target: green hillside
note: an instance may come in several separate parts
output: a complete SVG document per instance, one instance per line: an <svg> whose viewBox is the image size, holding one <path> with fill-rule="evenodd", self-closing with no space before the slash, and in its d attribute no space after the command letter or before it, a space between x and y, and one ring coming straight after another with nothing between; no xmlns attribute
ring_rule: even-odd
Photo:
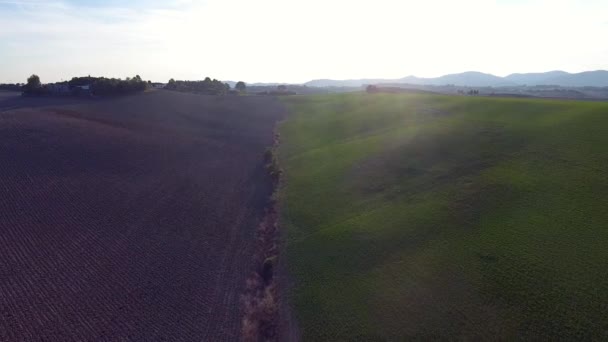
<svg viewBox="0 0 608 342"><path fill-rule="evenodd" d="M284 99L294 113L280 126L281 140L279 155L284 174L281 192L282 225L287 243L287 257L293 282L292 300L305 341L340 340L400 340L404 338L501 339L523 338L562 339L608 339L608 121L608 103L399 94L342 94Z"/></svg>

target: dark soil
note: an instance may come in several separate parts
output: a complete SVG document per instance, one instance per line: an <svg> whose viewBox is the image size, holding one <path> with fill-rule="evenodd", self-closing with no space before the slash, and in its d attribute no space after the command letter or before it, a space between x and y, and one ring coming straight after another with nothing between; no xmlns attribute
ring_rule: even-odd
<svg viewBox="0 0 608 342"><path fill-rule="evenodd" d="M283 107L271 97L210 97L163 91L105 100L75 99L24 99L6 96L0 99L0 341L101 341L105 340L162 341L234 341L240 338L243 309L240 300L253 264L256 231L272 191L272 181L265 168L263 155L266 147L273 145L273 125L283 113Z"/></svg>

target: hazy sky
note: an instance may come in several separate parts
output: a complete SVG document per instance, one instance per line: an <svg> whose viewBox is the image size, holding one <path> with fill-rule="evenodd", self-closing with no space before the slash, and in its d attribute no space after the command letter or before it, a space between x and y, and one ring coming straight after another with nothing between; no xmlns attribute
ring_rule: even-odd
<svg viewBox="0 0 608 342"><path fill-rule="evenodd" d="M129 1L109 0L0 0L0 82L23 82L30 73L38 73L44 83L88 74L122 77L140 74L145 80L166 81L172 77L178 79L201 79L206 76L226 80L301 82L319 78L343 79L372 77L397 78L412 74L425 77L472 70L487 72L502 76L514 72L535 72L559 69L572 72L608 68L608 0L413 0L200 0L143 0Z"/></svg>

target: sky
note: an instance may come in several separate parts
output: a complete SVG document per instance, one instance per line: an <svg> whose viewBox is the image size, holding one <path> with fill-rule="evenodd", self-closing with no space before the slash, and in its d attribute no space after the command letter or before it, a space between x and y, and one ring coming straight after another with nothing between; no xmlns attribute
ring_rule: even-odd
<svg viewBox="0 0 608 342"><path fill-rule="evenodd" d="M517 72L541 72L553 70L578 71L608 69L608 0L364 0L138 0L132 1L102 0L0 0L0 82L23 82L34 72L46 83L87 75L125 78L138 74L153 81L166 82L169 78L194 80L208 77L233 81L302 83L313 79L398 78L410 75L429 77L474 70L502 76Z"/></svg>

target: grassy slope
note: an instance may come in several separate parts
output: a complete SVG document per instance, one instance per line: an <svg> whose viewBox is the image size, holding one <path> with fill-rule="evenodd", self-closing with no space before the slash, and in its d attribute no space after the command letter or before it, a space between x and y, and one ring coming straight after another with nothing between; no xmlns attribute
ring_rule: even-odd
<svg viewBox="0 0 608 342"><path fill-rule="evenodd" d="M305 340L398 339L403 337L502 338L525 337L608 338L608 189L608 103L382 94L344 94L312 97L295 97L286 100L296 114L280 127L282 142L279 153L286 177L282 192L283 220L288 236L288 258L296 284L293 297Z"/></svg>

